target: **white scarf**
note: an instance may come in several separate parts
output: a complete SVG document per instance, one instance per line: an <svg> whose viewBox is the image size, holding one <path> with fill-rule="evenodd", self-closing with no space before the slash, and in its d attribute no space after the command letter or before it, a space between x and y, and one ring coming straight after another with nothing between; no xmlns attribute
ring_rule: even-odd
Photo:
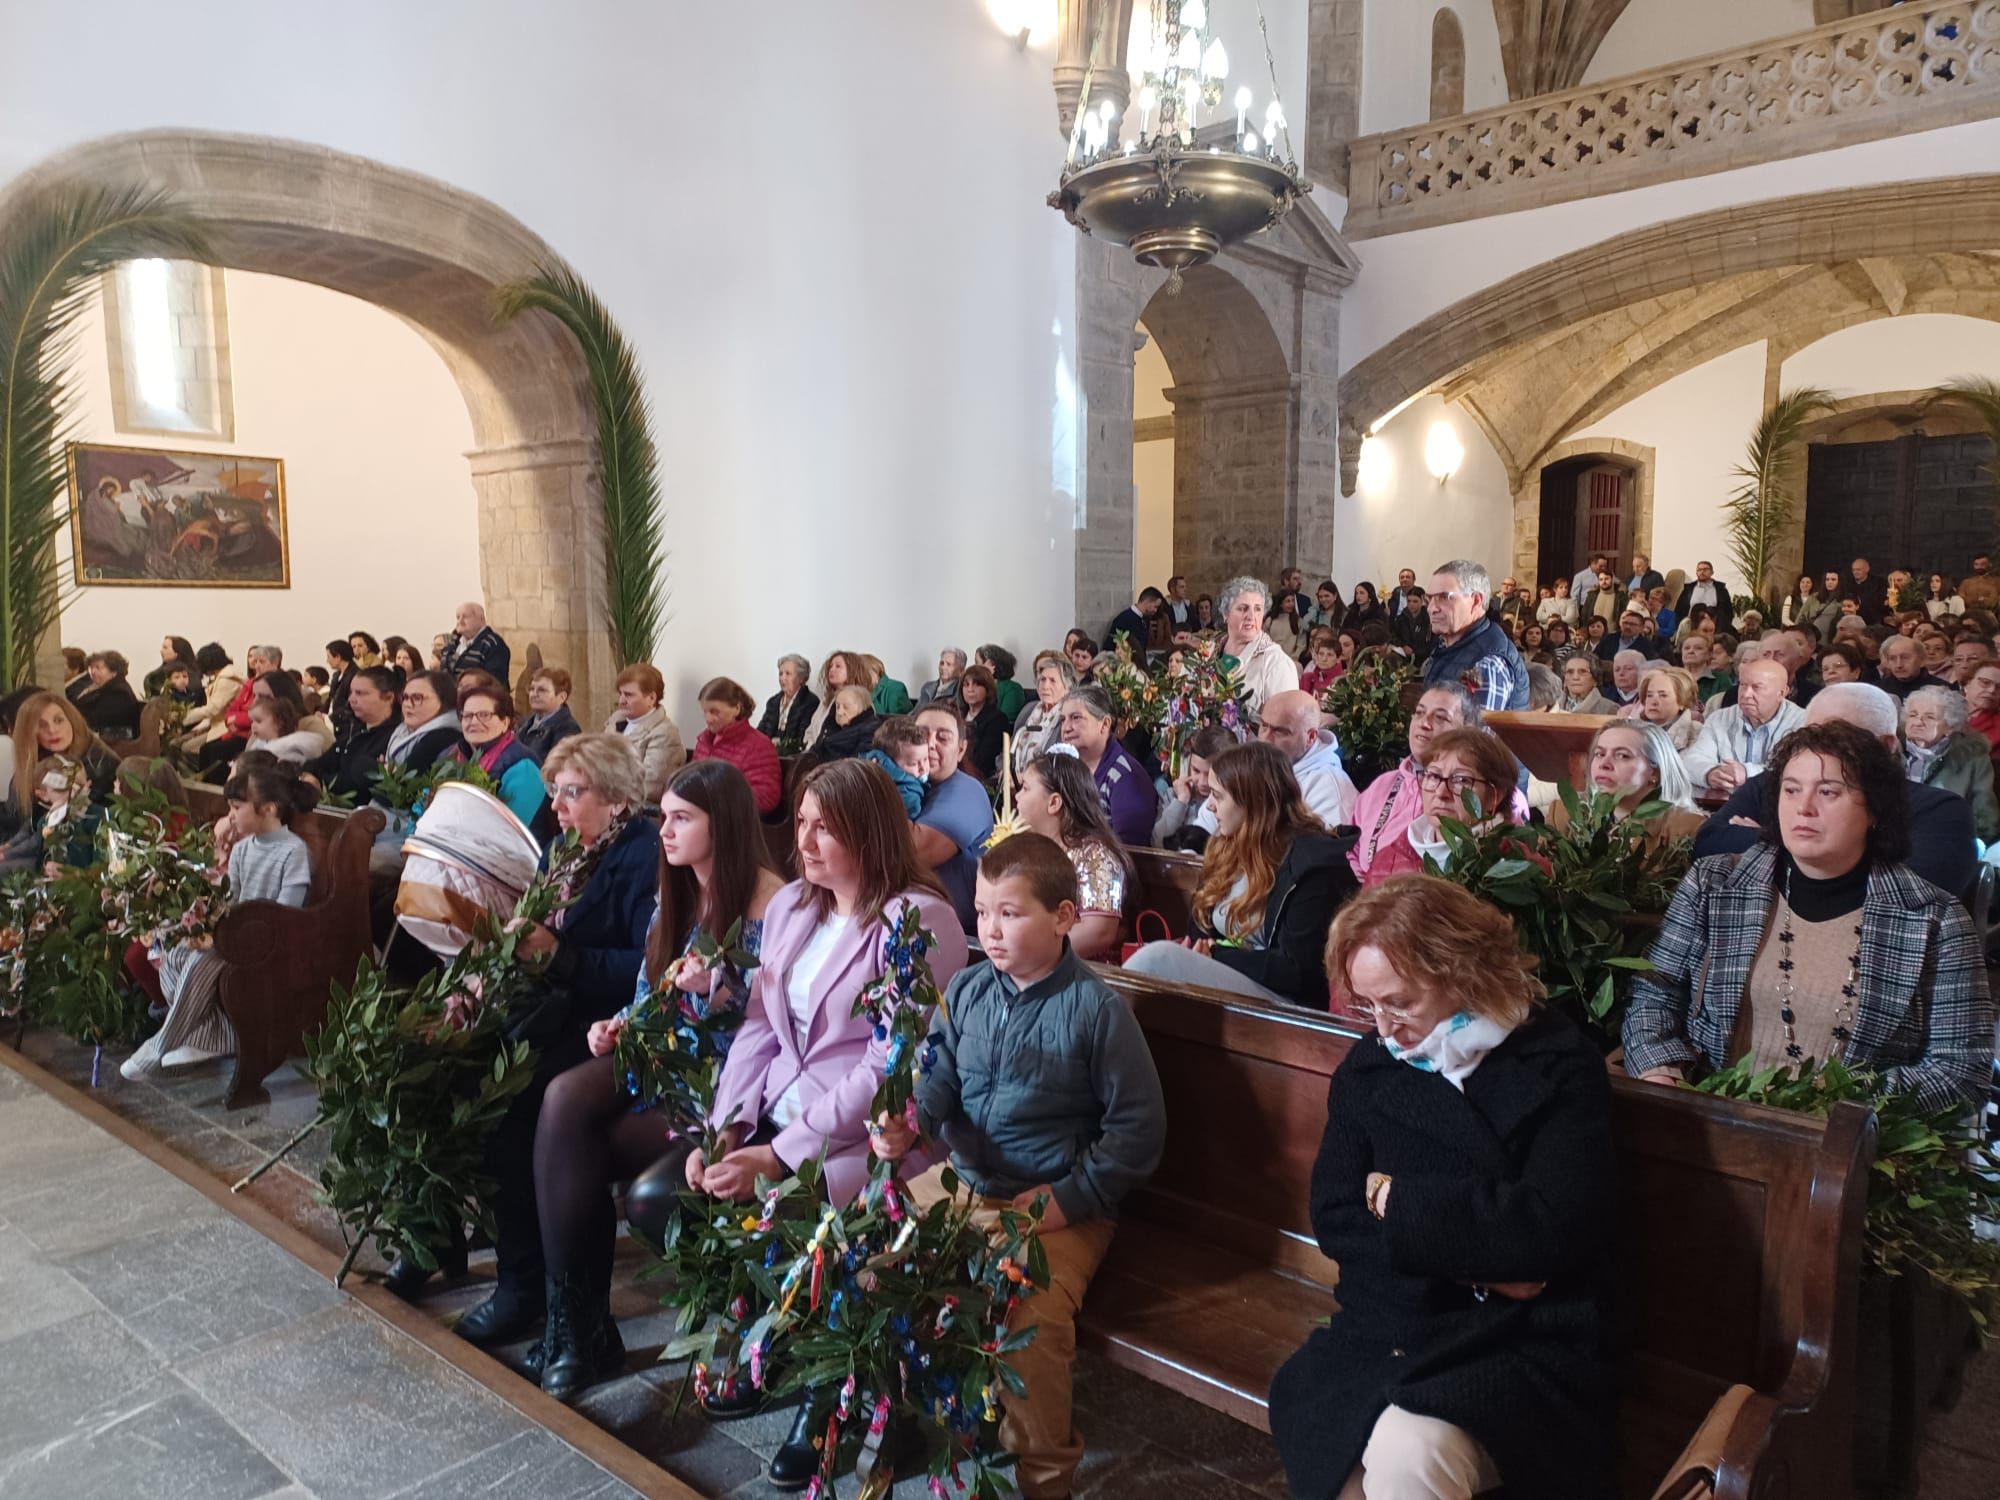
<svg viewBox="0 0 2000 1500"><path fill-rule="evenodd" d="M1438 1073L1462 1093L1467 1079L1489 1053L1506 1040L1515 1026L1462 1010L1438 1024L1419 1044L1406 1050L1385 1037L1382 1044L1392 1057L1421 1071Z"/></svg>
<svg viewBox="0 0 2000 1500"><path fill-rule="evenodd" d="M397 764L406 764L411 749L418 738L444 730L459 731L460 723L455 709L447 709L415 729L408 725L407 721L399 720L385 752L385 760Z"/></svg>

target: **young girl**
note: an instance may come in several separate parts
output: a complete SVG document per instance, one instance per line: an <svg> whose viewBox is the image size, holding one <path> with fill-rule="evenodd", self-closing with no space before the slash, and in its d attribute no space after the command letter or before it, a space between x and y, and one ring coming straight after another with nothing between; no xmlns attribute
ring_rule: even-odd
<svg viewBox="0 0 2000 1500"><path fill-rule="evenodd" d="M1346 666L1335 630L1324 625L1312 629L1310 640L1311 665L1301 675L1301 689L1317 698L1344 673Z"/></svg>
<svg viewBox="0 0 2000 1500"><path fill-rule="evenodd" d="M1128 858L1112 830L1089 772L1068 745L1032 761L1023 773L1016 805L1028 828L1053 840L1065 850L1076 870L1081 896L1078 921L1069 934L1072 950L1083 960L1115 960L1122 943L1126 900L1136 881Z"/></svg>
<svg viewBox="0 0 2000 1500"><path fill-rule="evenodd" d="M325 748L317 736L300 729L301 719L297 708L289 699L260 697L253 700L250 710L251 731L250 742L253 747L263 749L290 765L298 767L322 754Z"/></svg>
<svg viewBox="0 0 2000 1500"><path fill-rule="evenodd" d="M223 837L230 843L224 859L232 904L263 899L296 908L305 906L311 885L310 855L304 841L289 830L293 819L317 806L319 791L285 764L263 763L239 768L225 787L229 810ZM120 1066L124 1077L137 1080L161 1068L197 1063L234 1054L234 1030L220 1006L219 988L225 965L210 947L179 946L159 960L160 982L168 1013L162 1027Z"/></svg>

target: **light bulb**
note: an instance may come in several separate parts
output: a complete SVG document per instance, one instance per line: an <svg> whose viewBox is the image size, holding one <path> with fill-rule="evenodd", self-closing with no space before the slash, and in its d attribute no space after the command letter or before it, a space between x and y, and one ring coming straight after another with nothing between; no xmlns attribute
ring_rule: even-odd
<svg viewBox="0 0 2000 1500"><path fill-rule="evenodd" d="M1259 148L1259 137L1255 131L1249 131L1244 136L1241 149L1245 154L1255 154Z"/></svg>
<svg viewBox="0 0 2000 1500"><path fill-rule="evenodd" d="M1452 424L1440 419L1432 425L1427 434L1424 448L1426 467L1441 484L1455 473L1465 457L1465 449Z"/></svg>
<svg viewBox="0 0 2000 1500"><path fill-rule="evenodd" d="M1217 39L1210 43L1206 51L1202 56L1200 66L1202 76L1205 80L1219 81L1227 77L1228 71L1228 55L1221 41Z"/></svg>
<svg viewBox="0 0 2000 1500"><path fill-rule="evenodd" d="M1108 128L1116 112L1115 104L1112 99L1106 98L1100 102L1098 112Z"/></svg>
<svg viewBox="0 0 2000 1500"><path fill-rule="evenodd" d="M1245 114L1251 108L1253 101L1253 95L1251 89L1246 85L1239 88L1235 93L1233 102L1236 112L1240 115Z"/></svg>
<svg viewBox="0 0 2000 1500"><path fill-rule="evenodd" d="M1199 40L1193 32L1184 32L1175 60L1182 69L1190 72L1200 68L1201 56Z"/></svg>
<svg viewBox="0 0 2000 1500"><path fill-rule="evenodd" d="M1184 0L1181 10L1181 18L1184 27L1191 29L1201 29L1207 22L1204 0Z"/></svg>
<svg viewBox="0 0 2000 1500"><path fill-rule="evenodd" d="M1285 122L1281 104L1275 98L1267 107L1265 114L1266 127L1267 133L1283 126Z"/></svg>
<svg viewBox="0 0 2000 1500"><path fill-rule="evenodd" d="M1158 103L1158 92L1151 84L1145 86L1140 90L1137 101L1143 110L1149 112L1156 108Z"/></svg>

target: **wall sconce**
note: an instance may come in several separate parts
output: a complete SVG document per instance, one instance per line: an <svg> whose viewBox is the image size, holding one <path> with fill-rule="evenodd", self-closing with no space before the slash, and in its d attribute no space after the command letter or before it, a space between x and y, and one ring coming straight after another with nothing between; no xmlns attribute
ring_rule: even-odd
<svg viewBox="0 0 2000 1500"><path fill-rule="evenodd" d="M989 14L1001 31L1013 39L1017 49L1025 51L1030 45L1037 45L1048 40L1055 27L1057 7L1056 0L985 0Z"/></svg>
<svg viewBox="0 0 2000 1500"><path fill-rule="evenodd" d="M1465 456L1465 449L1449 421L1439 420L1432 425L1427 435L1424 449L1426 466L1441 485L1457 471Z"/></svg>
<svg viewBox="0 0 2000 1500"><path fill-rule="evenodd" d="M1393 477L1393 459L1387 442L1379 437L1370 436L1363 441L1359 456L1358 487L1364 494L1379 494L1386 492Z"/></svg>

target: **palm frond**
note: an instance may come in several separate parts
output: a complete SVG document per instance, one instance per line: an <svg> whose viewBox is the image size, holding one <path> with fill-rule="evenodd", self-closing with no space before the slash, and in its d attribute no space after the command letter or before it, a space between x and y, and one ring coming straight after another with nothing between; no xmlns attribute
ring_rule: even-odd
<svg viewBox="0 0 2000 1500"><path fill-rule="evenodd" d="M30 204L0 247L0 556L0 690L32 678L36 645L55 624L64 601L59 587L58 542L67 514L66 452L76 320L94 294L96 277L122 261L149 256L212 260L203 228L164 193L153 189L63 185Z"/></svg>
<svg viewBox="0 0 2000 1500"><path fill-rule="evenodd" d="M1972 410L1995 447L1996 455L1986 466L1991 477L2000 482L2000 382L1984 376L1963 376L1944 383L1932 398L1932 402L1964 406Z"/></svg>
<svg viewBox="0 0 2000 1500"><path fill-rule="evenodd" d="M597 422L597 445L603 505L607 624L616 666L650 657L666 616L663 552L664 522L657 453L643 379L631 347L599 299L567 265L549 261L523 279L497 289L497 315L506 322L533 308L558 319L576 338L584 356Z"/></svg>
<svg viewBox="0 0 2000 1500"><path fill-rule="evenodd" d="M1778 546L1793 525L1804 429L1815 416L1827 409L1833 399L1829 391L1818 387L1801 387L1781 394L1752 432L1745 461L1731 471L1740 483L1723 505L1725 537L1733 565L1751 590L1767 600L1775 597L1774 564Z"/></svg>

